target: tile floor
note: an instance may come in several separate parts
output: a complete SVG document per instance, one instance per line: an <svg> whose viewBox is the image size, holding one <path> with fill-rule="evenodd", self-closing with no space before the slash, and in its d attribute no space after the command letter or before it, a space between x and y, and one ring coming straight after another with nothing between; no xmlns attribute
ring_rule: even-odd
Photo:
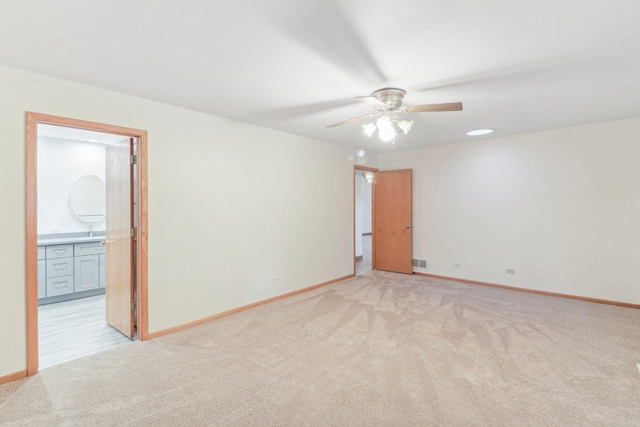
<svg viewBox="0 0 640 427"><path fill-rule="evenodd" d="M362 238L363 256L362 260L356 262L356 274L361 274L368 271L372 270L372 235L363 235Z"/></svg>

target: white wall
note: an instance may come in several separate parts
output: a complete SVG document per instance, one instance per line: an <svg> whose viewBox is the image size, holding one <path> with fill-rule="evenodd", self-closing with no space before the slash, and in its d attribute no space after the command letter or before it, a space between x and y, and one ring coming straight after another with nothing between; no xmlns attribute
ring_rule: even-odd
<svg viewBox="0 0 640 427"><path fill-rule="evenodd" d="M435 147L417 151L379 155L379 167L383 170L413 168L414 258L427 258L430 273L520 287L639 304L640 300L640 168L640 118L620 121ZM516 275L505 274L506 268L515 268Z"/></svg>
<svg viewBox="0 0 640 427"><path fill-rule="evenodd" d="M0 376L26 369L25 258L25 110L149 130L149 330L154 332L277 295L351 274L353 270L353 164L347 160L348 149L327 143L249 125L156 102L0 66L0 141L3 151L0 161L0 231L4 244L0 246L0 362Z"/></svg>
<svg viewBox="0 0 640 427"><path fill-rule="evenodd" d="M38 161L37 165L38 201L38 234L82 232L89 231L89 225L95 231L105 230L105 221L88 224L81 222L71 210L69 200L71 192L77 180L86 175L93 175L105 180L105 145L101 144L45 137L38 137Z"/></svg>
<svg viewBox="0 0 640 427"><path fill-rule="evenodd" d="M365 179L361 178L362 184L362 195L361 193L362 201L361 210L362 232L364 234L372 232L372 188L371 183L367 182Z"/></svg>

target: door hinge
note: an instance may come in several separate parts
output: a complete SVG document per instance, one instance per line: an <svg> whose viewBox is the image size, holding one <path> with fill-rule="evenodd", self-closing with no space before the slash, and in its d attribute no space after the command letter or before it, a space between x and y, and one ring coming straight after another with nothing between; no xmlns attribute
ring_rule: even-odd
<svg viewBox="0 0 640 427"><path fill-rule="evenodd" d="M132 311L135 311L137 308L137 302L138 301L134 300L133 299L131 307Z"/></svg>
<svg viewBox="0 0 640 427"><path fill-rule="evenodd" d="M131 155L131 161L130 159L132 165L136 165L137 163L137 155Z"/></svg>
<svg viewBox="0 0 640 427"><path fill-rule="evenodd" d="M137 227L133 227L131 230L131 237L135 240L137 240Z"/></svg>

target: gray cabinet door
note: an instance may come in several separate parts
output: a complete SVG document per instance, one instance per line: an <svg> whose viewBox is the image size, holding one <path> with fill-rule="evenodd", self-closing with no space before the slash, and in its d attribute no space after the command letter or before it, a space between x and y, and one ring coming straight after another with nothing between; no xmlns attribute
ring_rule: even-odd
<svg viewBox="0 0 640 427"><path fill-rule="evenodd" d="M100 269L99 267L100 272L99 285L100 288L105 288L106 286L106 253L105 255L104 253L99 255L100 265Z"/></svg>
<svg viewBox="0 0 640 427"><path fill-rule="evenodd" d="M75 283L74 288L75 292L91 290L99 288L99 255L85 255L75 257L74 262L74 269Z"/></svg>
<svg viewBox="0 0 640 427"><path fill-rule="evenodd" d="M45 298L46 296L46 260L38 260L38 299Z"/></svg>

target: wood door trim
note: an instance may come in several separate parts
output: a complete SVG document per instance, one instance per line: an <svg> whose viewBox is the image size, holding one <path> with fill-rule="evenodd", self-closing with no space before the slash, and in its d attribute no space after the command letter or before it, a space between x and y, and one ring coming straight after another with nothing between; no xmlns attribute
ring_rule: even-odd
<svg viewBox="0 0 640 427"><path fill-rule="evenodd" d="M38 118L33 114L27 113L26 124L26 267L27 339L27 375L35 375L38 371L38 334L37 269L37 130Z"/></svg>
<svg viewBox="0 0 640 427"><path fill-rule="evenodd" d="M27 370L22 370L11 374L0 377L0 385L10 382L25 378L27 377Z"/></svg>
<svg viewBox="0 0 640 427"><path fill-rule="evenodd" d="M37 124L48 124L110 133L138 139L137 167L138 179L137 187L139 208L137 215L138 238L136 246L137 267L136 286L138 304L137 309L138 340L148 340L148 201L148 147L148 136L146 130L137 129L32 112L26 112L26 280L27 324L27 376L38 373L38 316L37 293Z"/></svg>
<svg viewBox="0 0 640 427"><path fill-rule="evenodd" d="M353 245L353 274L355 277L356 271L356 243L355 239L356 221L356 185L355 181L356 175L356 170L361 170L373 172L378 172L377 168L368 167L360 165L354 165L353 170L353 223L352 227ZM372 200L371 205L372 226L372 270L375 270L375 233L373 233L375 229L375 203L374 199L375 195L374 189L375 181L371 183L372 187Z"/></svg>
<svg viewBox="0 0 640 427"><path fill-rule="evenodd" d="M363 166L361 165L354 165L354 170L361 170L374 172L378 172L378 169L376 168Z"/></svg>
<svg viewBox="0 0 640 427"><path fill-rule="evenodd" d="M418 272L414 272L413 274L430 278L440 279L468 284L478 285L483 286L508 290L517 291L542 295L576 300L595 303L618 306L627 308L640 309L640 304L635 304L580 296L532 289L528 288L521 288L507 285L503 285L487 282L438 275Z"/></svg>

